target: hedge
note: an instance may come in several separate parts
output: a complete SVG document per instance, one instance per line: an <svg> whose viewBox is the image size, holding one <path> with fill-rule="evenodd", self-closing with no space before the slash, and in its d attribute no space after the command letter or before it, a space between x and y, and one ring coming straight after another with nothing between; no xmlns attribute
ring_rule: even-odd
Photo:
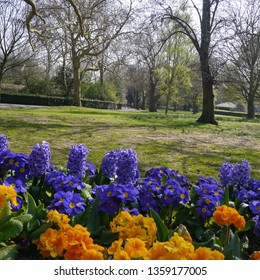
<svg viewBox="0 0 260 280"><path fill-rule="evenodd" d="M226 111L222 110L216 110L213 112L217 115L222 115L235 117L239 117L246 118L247 116L247 114L243 112ZM260 119L260 114L255 114L255 117L259 119Z"/></svg>
<svg viewBox="0 0 260 280"><path fill-rule="evenodd" d="M73 104L73 100L71 99L62 97L44 96L26 95L22 94L4 93L0 93L0 102L2 103L19 104L29 105L50 106L72 106ZM109 101L104 101L87 99L83 99L81 100L83 108L84 107L86 107L100 109L120 109L122 108L122 104Z"/></svg>

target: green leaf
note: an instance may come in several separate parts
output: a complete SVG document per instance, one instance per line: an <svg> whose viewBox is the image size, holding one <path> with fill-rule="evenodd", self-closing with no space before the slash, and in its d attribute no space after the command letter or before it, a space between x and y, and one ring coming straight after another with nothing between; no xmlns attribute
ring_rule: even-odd
<svg viewBox="0 0 260 280"><path fill-rule="evenodd" d="M168 228L166 226L157 212L152 209L150 211L150 215L154 220L156 224L157 228L157 235L158 241L163 242L168 241L168 239L170 235Z"/></svg>
<svg viewBox="0 0 260 280"><path fill-rule="evenodd" d="M14 217L14 213L12 214L11 214L7 216L0 221L0 230L1 232L3 225L4 227L6 223Z"/></svg>
<svg viewBox="0 0 260 280"><path fill-rule="evenodd" d="M23 225L20 221L15 219L12 219L7 222L1 227L0 238L0 242L7 241L7 240L18 236L23 230Z"/></svg>
<svg viewBox="0 0 260 280"><path fill-rule="evenodd" d="M75 224L80 224L85 227L87 227L90 232L95 231L99 228L100 224L100 218L98 210L99 200L99 199L100 198L96 197L93 202L89 204L85 211L75 216L71 219L71 222L72 226L77 225Z"/></svg>
<svg viewBox="0 0 260 280"><path fill-rule="evenodd" d="M0 249L0 260L15 260L18 254L18 245L8 245L10 246L5 246L1 248Z"/></svg>
<svg viewBox="0 0 260 280"><path fill-rule="evenodd" d="M21 214L21 215L14 217L14 219L19 221L23 224L27 223L27 222L31 221L31 220L33 216L30 214Z"/></svg>
<svg viewBox="0 0 260 280"><path fill-rule="evenodd" d="M32 241L32 240L36 240L39 239L40 235L46 231L51 225L51 222L44 224L37 228L36 230L29 234L28 238Z"/></svg>
<svg viewBox="0 0 260 280"><path fill-rule="evenodd" d="M211 239L205 242L199 242L201 243L197 242L192 242L193 245L195 249L199 248L200 247L206 247L213 248L214 244L214 240L212 237Z"/></svg>
<svg viewBox="0 0 260 280"><path fill-rule="evenodd" d="M100 238L95 238L94 241L95 243L105 247L109 247L112 243L114 241L118 239L118 234L117 232L103 231L100 236Z"/></svg>
<svg viewBox="0 0 260 280"><path fill-rule="evenodd" d="M232 260L241 259L241 245L239 237L237 232L235 232L235 233L226 247L224 248L223 253L225 255L225 259Z"/></svg>
<svg viewBox="0 0 260 280"><path fill-rule="evenodd" d="M255 222L253 220L249 220L248 222L247 220L245 227L241 230L240 231L240 232L244 232L252 229L253 227L254 229Z"/></svg>
<svg viewBox="0 0 260 280"><path fill-rule="evenodd" d="M34 214L37 207L36 203L33 197L27 192L26 196L27 202L27 214L32 214L32 215Z"/></svg>
<svg viewBox="0 0 260 280"><path fill-rule="evenodd" d="M86 226L88 230L88 231L92 232L98 229L100 225L100 221L98 208L99 204L99 197L98 195L92 203L91 203L87 209L88 213Z"/></svg>
<svg viewBox="0 0 260 280"><path fill-rule="evenodd" d="M0 222L5 216L6 218L6 216L11 214L11 208L10 201L8 201L2 206L4 207L0 208Z"/></svg>
<svg viewBox="0 0 260 280"><path fill-rule="evenodd" d="M226 187L224 193L224 204L228 206L229 206L229 187Z"/></svg>
<svg viewBox="0 0 260 280"><path fill-rule="evenodd" d="M31 221L27 223L26 228L27 232L32 232L36 230L37 230L37 227L38 229L41 225L40 221L37 219L32 219Z"/></svg>

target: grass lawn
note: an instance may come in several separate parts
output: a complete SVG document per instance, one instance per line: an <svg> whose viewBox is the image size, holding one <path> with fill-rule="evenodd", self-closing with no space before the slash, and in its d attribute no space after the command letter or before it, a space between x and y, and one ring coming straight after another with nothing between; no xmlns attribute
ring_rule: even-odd
<svg viewBox="0 0 260 280"><path fill-rule="evenodd" d="M198 116L185 112L171 112L166 117L163 112L151 113L146 111L132 112L101 110L73 107L5 107L0 107L0 134L7 134L9 141L9 149L15 152L21 152L29 154L34 144L40 143L44 140L50 143L52 159L52 164L66 166L70 146L83 142L89 149L88 161L99 167L105 152L115 149L124 148L131 148L137 151L139 162L139 168L142 175L148 168L166 166L184 173L193 183L200 175L217 177L222 161L229 161L233 163L246 159L250 162L252 171L252 178L260 179L260 120L249 121L241 118L223 117L217 117L220 125L216 126L196 123Z"/></svg>

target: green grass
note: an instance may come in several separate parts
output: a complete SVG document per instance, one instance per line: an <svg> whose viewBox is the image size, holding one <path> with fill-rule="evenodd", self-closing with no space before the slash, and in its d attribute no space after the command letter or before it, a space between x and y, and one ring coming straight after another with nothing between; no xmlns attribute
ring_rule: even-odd
<svg viewBox="0 0 260 280"><path fill-rule="evenodd" d="M167 166L172 169L177 169L193 181L202 175L217 177L220 166L223 161L239 162L243 159L247 159L251 165L253 178L260 179L260 120L250 121L240 118L221 116L217 117L220 125L216 126L196 123L197 115L184 112L171 113L166 117L163 112L151 113L145 111L135 112L129 112L105 110L100 110L72 107L42 107L24 108L6 107L0 109L0 133L7 134L9 141L9 148L13 151L29 154L34 144L40 143L44 140L50 143L52 159L52 164L66 166L70 146L79 143L83 143L88 146L90 152L87 160L99 167L105 152L115 149L124 148L131 148L137 151L139 162L139 167L142 174L151 167Z"/></svg>

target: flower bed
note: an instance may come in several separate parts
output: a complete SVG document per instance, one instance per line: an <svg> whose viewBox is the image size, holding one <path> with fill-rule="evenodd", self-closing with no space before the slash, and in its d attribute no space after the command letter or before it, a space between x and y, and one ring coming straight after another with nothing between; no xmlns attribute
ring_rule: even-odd
<svg viewBox="0 0 260 280"><path fill-rule="evenodd" d="M149 169L143 177L138 170L138 160L136 152L131 149L120 149L106 152L98 169L86 160L90 150L83 144L78 144L70 148L66 167L56 167L51 164L51 156L49 144L43 141L41 145L36 143L29 155L8 151L8 138L3 133L0 137L0 259L108 259L180 260L260 259L260 181L250 177L250 164L245 160L234 165L223 161L218 178L200 176L196 182L191 182L180 172L165 167Z"/></svg>

